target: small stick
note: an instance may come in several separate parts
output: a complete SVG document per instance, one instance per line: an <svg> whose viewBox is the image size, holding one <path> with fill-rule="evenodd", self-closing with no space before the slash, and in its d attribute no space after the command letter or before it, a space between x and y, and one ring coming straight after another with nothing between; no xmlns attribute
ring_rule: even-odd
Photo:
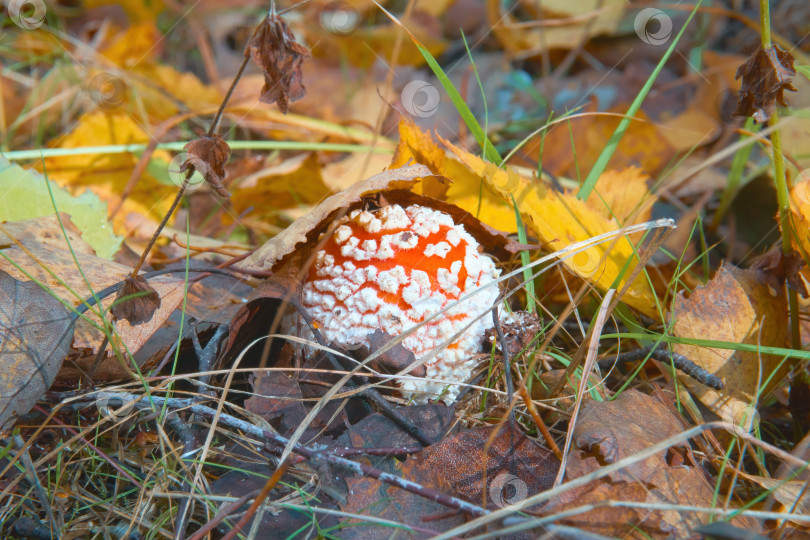
<svg viewBox="0 0 810 540"><path fill-rule="evenodd" d="M606 358L599 361L600 367L608 367L615 363L621 364L638 361L648 357L672 365L677 369L697 381L716 390L723 390L724 382L721 378L698 365L685 356L671 351L663 343L658 345L644 347L636 350L619 354L616 358Z"/></svg>
<svg viewBox="0 0 810 540"><path fill-rule="evenodd" d="M510 356L508 348L500 323L497 312L497 307L492 308L492 319L501 348L502 356L504 364L506 386L507 386L508 399L510 414L514 420L514 409L512 406L514 399L514 388L512 378Z"/></svg>
<svg viewBox="0 0 810 540"><path fill-rule="evenodd" d="M563 454L557 445L556 442L543 421L536 408L523 382L519 380L519 386L518 391L535 423L538 429L541 433L549 447L558 459L563 460Z"/></svg>
<svg viewBox="0 0 810 540"><path fill-rule="evenodd" d="M372 477L379 481L429 499L473 517L481 517L490 513L490 511L463 500L437 491L414 482L361 463L355 462L326 451L313 449L296 442L292 447L292 451L312 461L314 465L322 463L338 467L352 474ZM240 430L254 437L270 441L285 448L290 439L273 432L262 429L250 423L225 413L218 413L216 409L207 406L196 404L189 398L165 398L152 396L151 401L157 405L165 405L174 409L183 408L194 414L211 418L218 417L220 424ZM151 410L152 404L141 401L142 397L127 393L109 392L98 392L95 400L107 399L108 404L120 399L124 403L132 402L136 408Z"/></svg>

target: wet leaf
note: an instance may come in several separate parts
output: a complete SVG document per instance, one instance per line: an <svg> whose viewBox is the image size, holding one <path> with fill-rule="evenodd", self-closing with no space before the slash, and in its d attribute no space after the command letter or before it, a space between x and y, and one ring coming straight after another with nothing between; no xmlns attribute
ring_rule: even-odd
<svg viewBox="0 0 810 540"><path fill-rule="evenodd" d="M759 47L738 70L736 76L743 79L738 101L737 109L733 113L737 116L750 116L758 123L762 124L770 118L777 104L787 106L784 97L784 90L796 91L791 82L796 73L793 66L794 62L793 56L775 43L767 48Z"/></svg>
<svg viewBox="0 0 810 540"><path fill-rule="evenodd" d="M19 281L0 269L0 433L10 429L19 416L28 412L54 381L61 366L69 351L73 336L73 323L67 310L60 301L32 281Z"/></svg>
<svg viewBox="0 0 810 540"><path fill-rule="evenodd" d="M289 103L303 97L305 90L302 80L301 68L304 58L310 56L310 50L296 42L292 33L284 19L277 15L273 14L267 16L251 38L245 51L245 55L250 57L263 71L265 79L260 101L270 104L278 102L279 109L285 113L289 110Z"/></svg>

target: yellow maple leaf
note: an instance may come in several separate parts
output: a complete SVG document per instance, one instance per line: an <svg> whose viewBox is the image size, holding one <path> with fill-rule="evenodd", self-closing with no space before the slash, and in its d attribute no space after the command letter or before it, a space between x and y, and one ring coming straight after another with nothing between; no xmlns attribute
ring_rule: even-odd
<svg viewBox="0 0 810 540"><path fill-rule="evenodd" d="M605 217L602 210L595 210L593 204L605 205L601 201L589 203L582 201L571 195L552 191L541 182L524 178L510 168L502 169L458 148L447 141L442 140L443 144L455 154L467 168L506 200L514 198L521 212L549 249L559 250L573 243L586 240L594 236L617 230L620 226L613 220ZM627 237L622 237L592 247L564 260L563 264L572 272L602 290L615 287L622 288L637 264L634 246ZM657 316L656 296L642 275L632 283L623 298L627 304L650 316Z"/></svg>
<svg viewBox="0 0 810 540"><path fill-rule="evenodd" d="M85 154L49 157L45 159L44 170L50 179L73 190L91 187L96 194L108 203L108 208L116 207L139 157L131 153L108 153L104 154ZM82 116L70 133L56 142L56 146L64 148L141 143L149 142L149 135L127 114L95 111ZM168 209L177 190L177 185L161 183L145 171L128 198L123 212L116 216L114 225L118 233L127 232L123 221L127 213L133 212L159 220ZM171 158L170 153L158 149L152 156L168 162Z"/></svg>

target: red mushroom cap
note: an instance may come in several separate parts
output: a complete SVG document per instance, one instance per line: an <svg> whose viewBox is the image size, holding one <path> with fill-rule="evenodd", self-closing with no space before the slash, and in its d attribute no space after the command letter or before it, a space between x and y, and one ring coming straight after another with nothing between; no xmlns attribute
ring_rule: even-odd
<svg viewBox="0 0 810 540"><path fill-rule="evenodd" d="M343 346L368 344L368 339L378 328L394 337L417 327L401 344L419 359L440 346L438 354L425 363L426 378L452 382L466 382L476 361L471 356L481 351L482 334L492 326L491 318L483 315L492 308L500 294L497 285L479 289L474 296L458 301L467 294L497 280L499 272L491 258L479 252L479 243L446 213L417 205L404 208L393 203L374 212L356 210L341 219L337 228L318 253L303 288L303 305L318 324L327 339ZM422 402L439 394L448 383L411 378L398 381L404 394ZM442 398L450 402L458 393L458 386L452 384ZM471 323L470 327L457 339L449 341ZM431 317L448 306L449 310L436 317Z"/></svg>

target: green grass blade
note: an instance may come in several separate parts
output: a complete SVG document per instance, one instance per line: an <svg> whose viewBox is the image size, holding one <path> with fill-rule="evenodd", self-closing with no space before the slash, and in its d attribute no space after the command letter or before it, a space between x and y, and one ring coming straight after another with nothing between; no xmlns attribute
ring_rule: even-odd
<svg viewBox="0 0 810 540"><path fill-rule="evenodd" d="M470 131L473 135L478 143L484 150L484 155L486 159L500 166L503 160L493 144L489 141L485 132L449 78L430 52L417 42L415 44L438 79Z"/></svg>

